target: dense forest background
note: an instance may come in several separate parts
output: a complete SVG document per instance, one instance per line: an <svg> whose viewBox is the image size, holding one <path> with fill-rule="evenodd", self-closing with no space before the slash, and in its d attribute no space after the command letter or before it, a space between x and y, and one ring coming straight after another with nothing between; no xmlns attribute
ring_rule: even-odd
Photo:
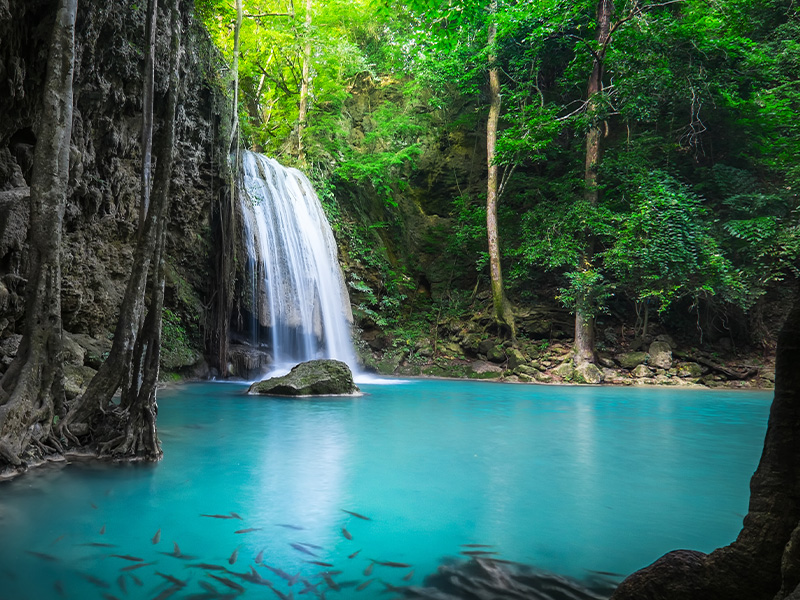
<svg viewBox="0 0 800 600"><path fill-rule="evenodd" d="M787 307L784 292L795 277L798 254L798 78L800 25L795 4L781 1L555 2L306 2L302 5L244 0L238 28L235 3L203 0L196 7L229 65L238 47L240 144L301 167L314 178L339 237L358 322L379 352L436 353L462 355L477 344L467 333L534 340L576 337L576 362L597 360L597 353L629 343L642 348L661 331L689 346L713 346L714 352L770 350ZM476 313L485 316L478 327L462 331ZM461 329L456 346L438 345Z"/></svg>

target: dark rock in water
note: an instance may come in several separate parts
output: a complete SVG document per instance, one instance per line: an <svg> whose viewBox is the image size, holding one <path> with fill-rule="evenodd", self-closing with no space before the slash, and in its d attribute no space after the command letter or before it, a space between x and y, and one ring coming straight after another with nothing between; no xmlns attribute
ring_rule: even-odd
<svg viewBox="0 0 800 600"><path fill-rule="evenodd" d="M352 395L360 391L353 381L352 373L347 365L341 361L324 359L326 360L314 360L298 364L287 375L270 378L252 385L247 393L254 394L289 396L338 395Z"/></svg>
<svg viewBox="0 0 800 600"><path fill-rule="evenodd" d="M229 373L234 376L252 380L261 375L272 362L272 356L263 350L242 344L233 344L229 350L228 356L229 362Z"/></svg>
<svg viewBox="0 0 800 600"><path fill-rule="evenodd" d="M603 600L609 597L616 586L612 581L595 579L587 585L570 579L525 565L488 558L475 558L470 561L441 565L436 573L425 578L425 587L407 586L393 590L401 593L408 598L424 598L434 600L463 600L467 599L516 600L522 599L539 600Z"/></svg>

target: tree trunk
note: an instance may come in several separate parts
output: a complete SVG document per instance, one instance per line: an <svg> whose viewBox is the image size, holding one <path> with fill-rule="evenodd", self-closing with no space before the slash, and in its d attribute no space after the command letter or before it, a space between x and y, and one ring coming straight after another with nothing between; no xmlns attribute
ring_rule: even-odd
<svg viewBox="0 0 800 600"><path fill-rule="evenodd" d="M305 12L305 38L302 68L302 74L298 118L298 159L305 164L305 157L303 145L303 135L306 124L308 109L308 101L310 85L310 73L311 53L312 49L311 40L312 7L312 0L306 0Z"/></svg>
<svg viewBox="0 0 800 600"><path fill-rule="evenodd" d="M749 510L736 541L707 555L700 552L681 550L672 552L626 579L612 596L612 600L774 600L800 598L800 370L796 367L800 359L800 294L796 294L795 303L779 335L776 363L776 386L762 455L757 469L751 480Z"/></svg>
<svg viewBox="0 0 800 600"><path fill-rule="evenodd" d="M233 62L232 68L234 77L233 92L234 96L233 101L233 113L232 117L230 147L234 153L238 148L239 121L238 116L239 90L239 68L240 38L243 14L242 0L236 0L237 19L235 24L234 39Z"/></svg>
<svg viewBox="0 0 800 600"><path fill-rule="evenodd" d="M145 66L143 74L143 103L142 134L141 138L143 166L142 173L142 188L139 221L139 231L141 231L148 211L150 198L152 166L153 109L154 95L154 59L157 24L158 0L148 0L146 31L146 37L147 43L146 47Z"/></svg>
<svg viewBox="0 0 800 600"><path fill-rule="evenodd" d="M136 247L132 272L123 301L111 351L81 398L76 401L64 420L64 432L74 437L91 433L101 452L118 456L139 457L153 460L161 457L155 429L155 383L157 379L163 297L163 251L170 196L169 190L174 151L179 84L178 78L181 35L179 0L173 0L171 8L171 37L169 84L163 130L156 152L157 157L151 205ZM122 386L123 400L118 408L110 403L113 396ZM150 311L144 319L145 300L149 290Z"/></svg>
<svg viewBox="0 0 800 600"><path fill-rule="evenodd" d="M499 328L509 332L512 339L516 338L515 322L511 308L504 291L500 258L497 219L498 187L498 168L495 163L497 130L501 106L499 71L496 65L496 52L494 48L497 28L497 24L493 21L489 27L488 38L489 56L488 54L489 70L490 104L487 125L487 160L488 172L487 195L487 231L494 318ZM497 11L497 1L493 0L489 6L493 17Z"/></svg>
<svg viewBox="0 0 800 600"><path fill-rule="evenodd" d="M77 0L60 0L56 16L49 51L38 140L35 149L30 198L30 226L28 234L30 253L30 268L26 291L26 306L23 338L16 357L0 383L0 462L22 467L22 457L31 443L41 446L49 442L58 447L58 442L50 436L55 415L64 416L64 385L62 361L61 278L61 235L69 173L69 155L73 110L74 47Z"/></svg>
<svg viewBox="0 0 800 600"><path fill-rule="evenodd" d="M603 63L606 48L610 41L611 19L614 8L612 0L599 0L596 9L597 32L595 37L597 48L593 55L593 64L587 87L587 111L590 123L586 138L586 146L584 170L585 198L592 208L598 205L598 169L602 155L601 136L601 124L597 116L599 105L597 95L602 91ZM595 363L595 330L594 307L591 299L585 294L576 302L574 352L576 364ZM591 269L594 257L594 242L592 233L587 232L587 240L579 268L582 272Z"/></svg>

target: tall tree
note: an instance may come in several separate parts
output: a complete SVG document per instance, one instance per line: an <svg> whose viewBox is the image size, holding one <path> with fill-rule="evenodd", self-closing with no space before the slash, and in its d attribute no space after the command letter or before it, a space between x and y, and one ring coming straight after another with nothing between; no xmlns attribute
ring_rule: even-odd
<svg viewBox="0 0 800 600"><path fill-rule="evenodd" d="M303 136L308 113L308 104L310 89L310 79L312 48L311 30L312 18L312 0L306 0L305 7L304 38L302 67L301 82L298 116L297 150L298 154L298 158L303 164L305 161L305 153L303 145Z"/></svg>
<svg viewBox="0 0 800 600"><path fill-rule="evenodd" d="M496 12L498 7L497 0L492 0L489 7L490 19L487 43L488 50L489 102L489 112L487 120L487 140L486 144L488 173L487 180L487 226L488 248L494 319L498 326L509 331L512 339L517 338L513 313L504 290L500 257L497 220L497 205L499 197L498 167L496 163L496 148L498 124L501 110L501 101L499 71L495 46L497 34Z"/></svg>
<svg viewBox="0 0 800 600"><path fill-rule="evenodd" d="M47 451L49 444L59 449L59 442L51 435L54 416L62 416L64 411L64 384L62 359L61 278L61 240L69 173L69 155L73 110L73 83L77 0L60 0L51 36L37 144L35 150L30 199L29 253L30 267L26 293L25 328L17 355L0 382L0 460L18 466L22 463L21 456L31 444Z"/></svg>

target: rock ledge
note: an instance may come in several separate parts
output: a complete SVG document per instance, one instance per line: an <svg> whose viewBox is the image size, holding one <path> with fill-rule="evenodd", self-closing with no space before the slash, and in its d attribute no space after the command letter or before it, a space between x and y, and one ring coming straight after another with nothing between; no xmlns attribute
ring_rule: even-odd
<svg viewBox="0 0 800 600"><path fill-rule="evenodd" d="M320 359L297 364L287 375L271 378L252 384L248 391L249 394L288 396L296 397L303 396L355 395L361 393L353 380L352 373L347 365L341 361L326 359Z"/></svg>

